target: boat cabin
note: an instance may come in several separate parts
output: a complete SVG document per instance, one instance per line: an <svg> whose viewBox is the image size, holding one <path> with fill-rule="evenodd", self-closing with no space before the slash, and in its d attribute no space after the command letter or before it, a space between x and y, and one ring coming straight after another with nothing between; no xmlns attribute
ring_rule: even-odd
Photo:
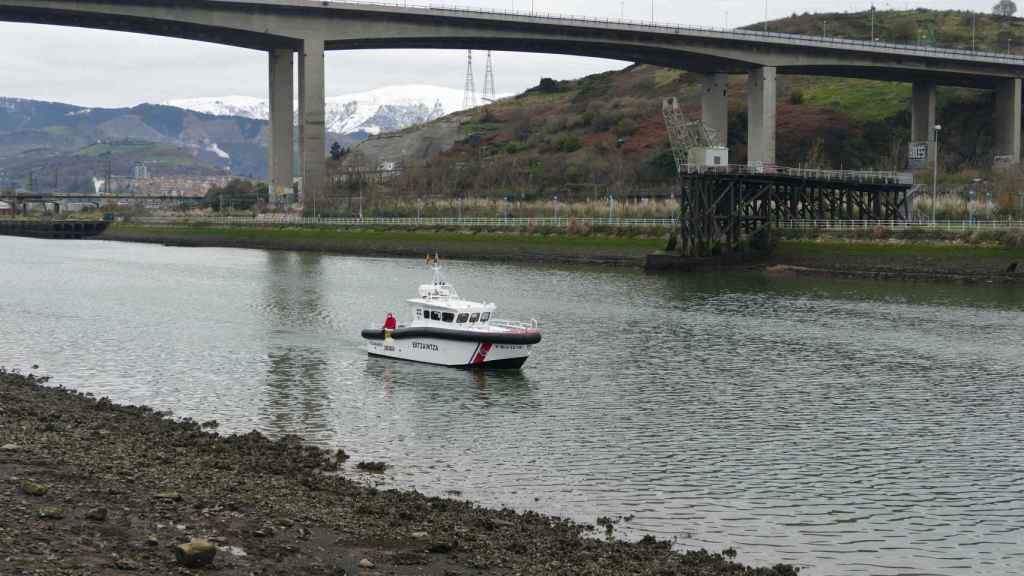
<svg viewBox="0 0 1024 576"><path fill-rule="evenodd" d="M420 286L419 297L408 301L412 305L413 321L415 325L426 325L441 326L456 329L470 329L488 327L497 306L493 304L486 304L461 300L451 287L445 283Z"/></svg>

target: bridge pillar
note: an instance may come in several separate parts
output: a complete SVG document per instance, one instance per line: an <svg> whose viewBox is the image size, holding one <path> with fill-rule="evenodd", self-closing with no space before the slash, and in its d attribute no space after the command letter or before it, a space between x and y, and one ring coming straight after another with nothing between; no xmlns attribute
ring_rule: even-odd
<svg viewBox="0 0 1024 576"><path fill-rule="evenodd" d="M748 78L748 163L774 164L776 159L776 82L777 72L775 67L762 67L750 71Z"/></svg>
<svg viewBox="0 0 1024 576"><path fill-rule="evenodd" d="M714 146L727 146L728 138L728 74L707 74L702 77L702 118L703 124L714 132L715 136Z"/></svg>
<svg viewBox="0 0 1024 576"><path fill-rule="evenodd" d="M326 168L325 83L325 44L322 38L306 38L303 43L303 48L299 60L299 95L300 135L302 166L302 191L304 208L311 211L318 209L318 204L322 206L324 189L326 182Z"/></svg>
<svg viewBox="0 0 1024 576"><path fill-rule="evenodd" d="M935 147L931 143L935 141L936 112L936 83L932 81L917 81L913 83L912 98L912 112L911 143L918 144L927 143L927 155L915 155L912 145L910 163L911 168L919 169L930 165L935 158Z"/></svg>
<svg viewBox="0 0 1024 576"><path fill-rule="evenodd" d="M996 111L995 124L996 146L995 154L1001 164L1019 164L1021 159L1022 79L1001 80L996 91Z"/></svg>
<svg viewBox="0 0 1024 576"><path fill-rule="evenodd" d="M294 54L292 49L275 49L269 53L270 136L269 155L269 185L271 202L278 203L283 201L286 196L292 192L294 153Z"/></svg>

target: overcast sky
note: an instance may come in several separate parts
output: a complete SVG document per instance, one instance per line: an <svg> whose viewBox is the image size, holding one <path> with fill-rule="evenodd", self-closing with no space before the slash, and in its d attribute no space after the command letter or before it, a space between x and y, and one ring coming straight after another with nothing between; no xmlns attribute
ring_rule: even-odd
<svg viewBox="0 0 1024 576"><path fill-rule="evenodd" d="M122 106L184 98L235 95L267 97L267 62L265 53L194 42L114 32L8 23L0 23L0 96L50 100L89 106ZM327 61L327 94L338 95L397 84L426 83L463 89L465 74L465 53L460 51L425 50L411 51L379 50L329 53ZM629 63L585 58L505 53L494 53L498 93L518 92L535 85L542 76L566 79L623 67ZM660 21L705 26L736 27L763 20L764 0L654 0L654 17ZM533 0L533 8L539 12L650 19L652 7L650 0ZM798 12L858 11L870 8L871 0L768 0L769 18L776 19ZM988 10L995 0L918 0L914 2L876 0L879 10L921 7L940 9ZM487 8L530 10L530 0L448 0L444 3ZM476 66L477 83L480 88L484 72L482 57Z"/></svg>

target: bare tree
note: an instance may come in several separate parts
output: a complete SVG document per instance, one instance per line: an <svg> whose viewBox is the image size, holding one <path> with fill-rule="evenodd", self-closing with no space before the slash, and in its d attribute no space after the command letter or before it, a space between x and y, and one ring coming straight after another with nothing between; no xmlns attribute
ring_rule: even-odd
<svg viewBox="0 0 1024 576"><path fill-rule="evenodd" d="M1008 17L1012 17L1017 11L1017 5L1011 0L1001 0L993 7L993 14L997 16Z"/></svg>

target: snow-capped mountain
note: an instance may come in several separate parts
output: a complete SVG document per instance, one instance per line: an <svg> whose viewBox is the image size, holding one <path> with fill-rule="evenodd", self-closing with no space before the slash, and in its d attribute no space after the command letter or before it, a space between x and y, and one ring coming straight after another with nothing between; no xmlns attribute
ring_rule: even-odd
<svg viewBox="0 0 1024 576"><path fill-rule="evenodd" d="M267 120L269 116L269 102L265 99L243 96L232 96L223 98L204 98L186 99L167 101L161 104L218 116L235 116L259 120Z"/></svg>
<svg viewBox="0 0 1024 576"><path fill-rule="evenodd" d="M371 135L395 131L426 122L462 110L464 95L461 90L428 85L401 85L352 94L326 98L326 122L329 133L352 134L360 132ZM269 102L265 99L240 96L217 98L201 98L167 101L167 105L220 116L237 116L265 120L269 118Z"/></svg>

